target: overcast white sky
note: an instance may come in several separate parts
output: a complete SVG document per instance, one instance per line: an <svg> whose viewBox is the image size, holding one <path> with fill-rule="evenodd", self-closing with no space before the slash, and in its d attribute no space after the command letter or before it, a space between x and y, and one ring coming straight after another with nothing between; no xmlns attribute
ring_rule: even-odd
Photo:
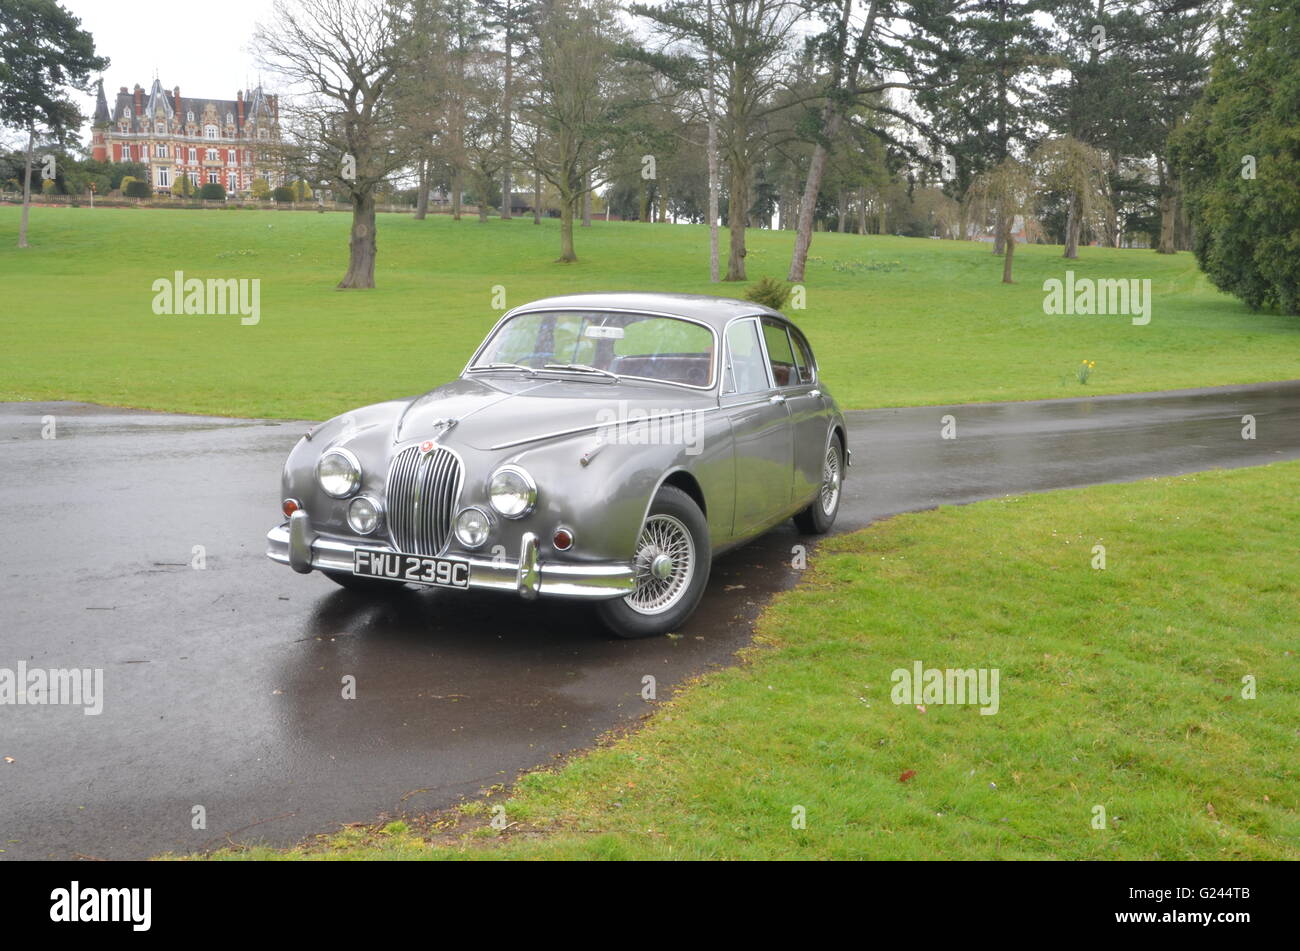
<svg viewBox="0 0 1300 951"><path fill-rule="evenodd" d="M144 5L108 0L60 0L94 37L97 51L111 60L103 78L109 101L120 86L132 87L137 83L148 89L156 73L167 90L180 85L182 94L232 99L238 90L256 87L259 75L250 44L255 23L272 19L272 0L221 0L218 5L191 3ZM83 113L93 116L94 100L93 93L83 105ZM88 123L83 137L88 141Z"/></svg>

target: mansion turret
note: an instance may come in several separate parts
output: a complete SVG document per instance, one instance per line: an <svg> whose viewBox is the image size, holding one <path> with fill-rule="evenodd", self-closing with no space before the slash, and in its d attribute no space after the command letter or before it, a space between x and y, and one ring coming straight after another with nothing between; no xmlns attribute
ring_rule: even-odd
<svg viewBox="0 0 1300 951"><path fill-rule="evenodd" d="M196 187L208 183L222 184L231 195L249 190L257 176L273 187L281 183L273 147L281 142L277 96L263 94L260 86L246 97L242 89L234 100L182 97L178 86L167 92L156 78L149 92L137 84L132 91L121 86L111 111L100 81L92 135L92 159L145 163L153 189L168 193L179 176L187 176Z"/></svg>

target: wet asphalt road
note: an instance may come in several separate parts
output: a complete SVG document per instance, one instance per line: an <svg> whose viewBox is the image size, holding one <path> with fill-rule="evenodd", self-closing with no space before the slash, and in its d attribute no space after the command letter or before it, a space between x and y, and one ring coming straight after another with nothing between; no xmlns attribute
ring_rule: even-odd
<svg viewBox="0 0 1300 951"><path fill-rule="evenodd" d="M717 562L705 602L680 638L627 642L605 638L586 609L453 591L410 591L379 604L342 590L317 574L301 577L263 557L263 533L277 520L279 469L305 424L153 414L68 403L0 404L0 434L7 474L0 565L0 668L103 667L105 701L99 717L71 707L0 705L0 859L69 857L132 858L254 840L283 845L351 821L436 809L578 747L649 712L640 695L644 675L655 675L662 699L684 678L727 662L750 637L750 621L770 593L794 583L789 549L800 540L789 525ZM1022 492L1300 458L1300 382L1138 396L850 413L855 460L837 528L854 528L889 514ZM341 699L341 677L356 676L357 700ZM1243 414L1256 417L1257 439L1241 439ZM954 416L957 439L941 439L942 416ZM206 810L206 830L190 827L195 805ZM56 419L56 439L41 438L46 415ZM205 568L194 569L195 546L203 546Z"/></svg>

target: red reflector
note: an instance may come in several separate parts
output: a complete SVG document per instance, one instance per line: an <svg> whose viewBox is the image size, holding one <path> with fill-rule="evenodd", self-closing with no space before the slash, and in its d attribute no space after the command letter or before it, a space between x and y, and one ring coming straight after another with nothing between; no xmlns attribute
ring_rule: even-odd
<svg viewBox="0 0 1300 951"><path fill-rule="evenodd" d="M554 547L558 550L567 550L573 545L573 538L571 533L565 529L557 529L553 536L553 541Z"/></svg>
<svg viewBox="0 0 1300 951"><path fill-rule="evenodd" d="M299 503L293 499L285 499L282 504L282 508L283 514L287 517L292 516L300 507Z"/></svg>

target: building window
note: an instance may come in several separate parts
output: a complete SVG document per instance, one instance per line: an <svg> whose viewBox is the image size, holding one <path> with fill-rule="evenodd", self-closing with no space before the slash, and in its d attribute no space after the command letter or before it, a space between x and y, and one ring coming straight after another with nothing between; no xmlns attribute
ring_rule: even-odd
<svg viewBox="0 0 1300 951"><path fill-rule="evenodd" d="M209 161L218 161L218 150L210 148L206 150L206 159Z"/></svg>
<svg viewBox="0 0 1300 951"><path fill-rule="evenodd" d="M215 125L206 125L204 129L205 138L214 139L218 138L218 127Z"/></svg>
<svg viewBox="0 0 1300 951"><path fill-rule="evenodd" d="M233 149L229 149L227 152L227 163L233 165L238 163L238 155L237 151Z"/></svg>
<svg viewBox="0 0 1300 951"><path fill-rule="evenodd" d="M263 139L268 138L268 130L264 128L258 130L258 138Z"/></svg>
<svg viewBox="0 0 1300 951"><path fill-rule="evenodd" d="M232 173L228 177L228 191L235 192L238 190L238 176Z"/></svg>
<svg viewBox="0 0 1300 951"><path fill-rule="evenodd" d="M166 126L165 122L157 122L155 125L156 133L161 135L166 133Z"/></svg>
<svg viewBox="0 0 1300 951"><path fill-rule="evenodd" d="M226 125L234 125L234 118L233 113L228 112L226 116Z"/></svg>
<svg viewBox="0 0 1300 951"><path fill-rule="evenodd" d="M219 173L215 170L211 170L208 172L207 179L208 183L213 184L219 184Z"/></svg>
<svg viewBox="0 0 1300 951"><path fill-rule="evenodd" d="M194 171L191 171L186 174L192 185L196 186L199 184L198 179L198 173Z"/></svg>
<svg viewBox="0 0 1300 951"><path fill-rule="evenodd" d="M164 158L168 157L168 146L164 144L157 144L155 148L155 157L160 158Z"/></svg>
<svg viewBox="0 0 1300 951"><path fill-rule="evenodd" d="M190 147L188 150L188 162L192 164L197 161L197 153L196 148Z"/></svg>
<svg viewBox="0 0 1300 951"><path fill-rule="evenodd" d="M127 107L124 107L124 113L123 113L125 117L130 118L132 114L131 109L128 105Z"/></svg>
<svg viewBox="0 0 1300 951"><path fill-rule="evenodd" d="M123 133L127 133L129 128L127 122L120 123L120 131Z"/></svg>
<svg viewBox="0 0 1300 951"><path fill-rule="evenodd" d="M159 168L157 185L160 187L169 187L169 169L165 168Z"/></svg>
<svg viewBox="0 0 1300 951"><path fill-rule="evenodd" d="M194 114L192 111L188 111L186 117L186 121L191 123L194 122Z"/></svg>

